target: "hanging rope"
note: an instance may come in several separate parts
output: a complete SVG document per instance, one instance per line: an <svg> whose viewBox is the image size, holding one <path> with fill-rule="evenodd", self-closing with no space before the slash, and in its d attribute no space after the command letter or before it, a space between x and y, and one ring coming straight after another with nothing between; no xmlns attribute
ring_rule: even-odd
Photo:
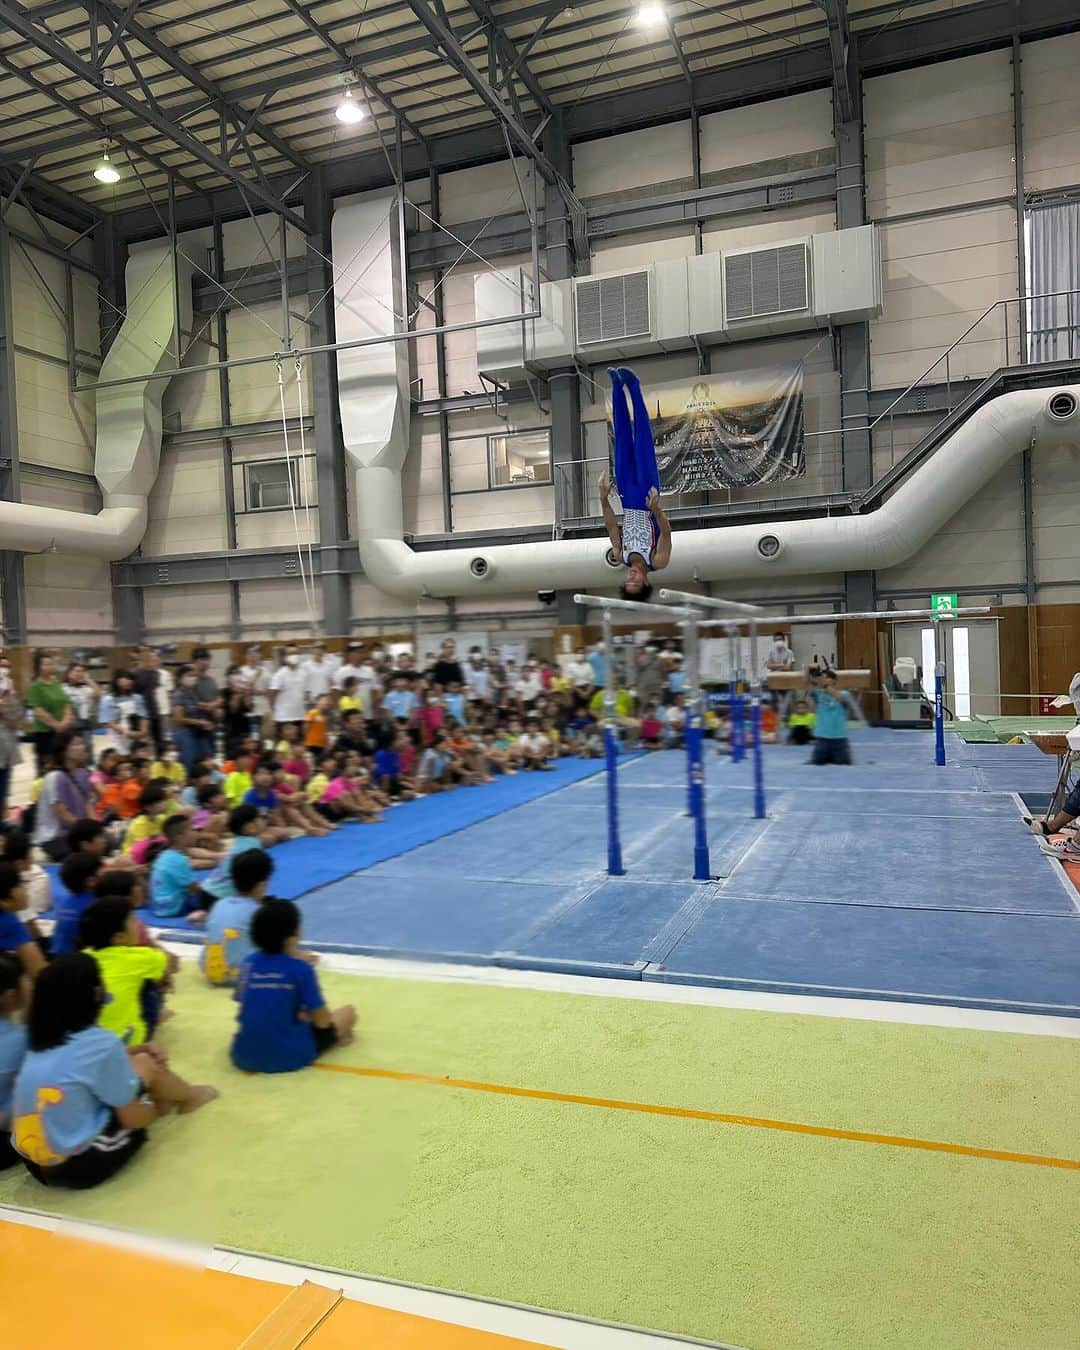
<svg viewBox="0 0 1080 1350"><path fill-rule="evenodd" d="M279 358L276 362L285 458L287 473L288 493L297 547L297 554L300 578L304 593L305 603L309 618L313 621L315 616L314 607L304 563L303 551L292 471L287 414L284 387L282 362Z"/></svg>

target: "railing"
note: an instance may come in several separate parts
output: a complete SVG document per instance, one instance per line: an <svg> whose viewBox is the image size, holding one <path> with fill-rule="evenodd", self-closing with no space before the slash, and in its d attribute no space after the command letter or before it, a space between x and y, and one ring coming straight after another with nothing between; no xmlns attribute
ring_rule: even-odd
<svg viewBox="0 0 1080 1350"><path fill-rule="evenodd" d="M805 432L805 472L797 478L726 489L664 496L668 514L714 516L754 512L767 513L812 509L825 511L849 509L855 497L845 486L845 450L851 451L853 437L860 448L869 442L872 448L872 480L879 480L967 397L974 385L998 369L1016 365L1036 365L1055 360L1059 335L1065 335L1066 356L1080 344L1080 288L997 300L986 308L923 369L877 416L863 424ZM553 463L557 527L599 518L601 513L596 485L601 470L611 470L606 456ZM1035 305L1062 301L1065 323L1034 324Z"/></svg>

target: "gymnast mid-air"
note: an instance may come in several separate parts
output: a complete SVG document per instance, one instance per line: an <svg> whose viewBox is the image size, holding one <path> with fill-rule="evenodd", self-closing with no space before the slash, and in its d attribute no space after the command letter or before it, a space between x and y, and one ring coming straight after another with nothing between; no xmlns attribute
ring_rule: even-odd
<svg viewBox="0 0 1080 1350"><path fill-rule="evenodd" d="M612 485L606 472L599 479L599 492L605 524L615 557L629 570L621 590L625 598L646 601L653 592L648 573L665 568L670 563L672 542L670 524L660 504L659 478L651 423L636 375L628 368L611 368L608 372L613 388L614 463L616 486L623 508L621 525L609 501ZM633 408L633 422L627 402L627 392Z"/></svg>

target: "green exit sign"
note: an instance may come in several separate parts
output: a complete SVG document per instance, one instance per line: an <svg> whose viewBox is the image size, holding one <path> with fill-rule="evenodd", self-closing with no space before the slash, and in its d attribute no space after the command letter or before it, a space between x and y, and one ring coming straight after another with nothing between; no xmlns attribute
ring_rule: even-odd
<svg viewBox="0 0 1080 1350"><path fill-rule="evenodd" d="M958 597L956 593L931 594L931 609L940 612L948 612L957 610L959 608Z"/></svg>

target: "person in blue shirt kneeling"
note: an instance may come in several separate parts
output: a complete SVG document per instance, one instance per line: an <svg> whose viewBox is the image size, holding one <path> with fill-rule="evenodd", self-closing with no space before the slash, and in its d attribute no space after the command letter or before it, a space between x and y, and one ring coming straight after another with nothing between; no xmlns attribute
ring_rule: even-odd
<svg viewBox="0 0 1080 1350"><path fill-rule="evenodd" d="M350 1004L331 1012L327 1007L311 964L297 954L301 933L300 911L290 900L264 900L251 920L251 937L256 949L241 964L235 997L239 1005L238 1028L231 1046L232 1062L243 1071L265 1073L289 1072L304 1068L329 1049L351 1043L356 1019L355 1009Z"/></svg>

